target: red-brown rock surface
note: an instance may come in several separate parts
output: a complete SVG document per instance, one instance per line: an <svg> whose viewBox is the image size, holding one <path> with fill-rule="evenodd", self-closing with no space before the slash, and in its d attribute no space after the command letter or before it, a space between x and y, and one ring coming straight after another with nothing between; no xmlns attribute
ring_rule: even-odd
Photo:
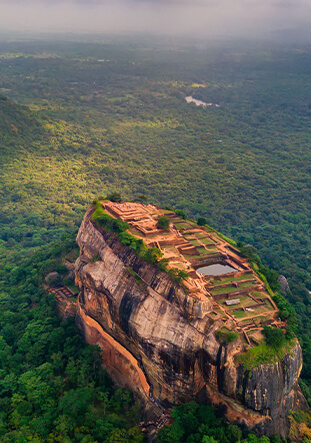
<svg viewBox="0 0 311 443"><path fill-rule="evenodd" d="M80 256L75 264L76 282L80 289L78 304L77 324L87 342L101 346L105 366L116 382L133 390L143 401L147 410L151 410L155 403L150 400L150 387L154 401L164 406L192 400L209 401L214 405L224 405L226 417L232 422L243 424L259 433L287 435L289 424L287 416L290 410L304 403L304 399L298 388L298 380L302 365L301 349L298 342L284 359L278 363L260 366L245 372L242 366L237 363L235 357L244 350L245 344L240 338L229 344L221 343L214 333L224 325L221 319L213 320L209 315L194 317L194 299L190 300L184 289L156 266L140 260L132 250L121 245L116 238L96 227L91 220L92 208L85 215L77 237L80 248Z"/></svg>

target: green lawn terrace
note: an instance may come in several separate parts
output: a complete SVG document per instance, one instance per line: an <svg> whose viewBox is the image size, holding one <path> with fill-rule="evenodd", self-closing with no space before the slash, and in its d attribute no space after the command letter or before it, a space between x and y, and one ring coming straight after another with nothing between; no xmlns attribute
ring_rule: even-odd
<svg viewBox="0 0 311 443"><path fill-rule="evenodd" d="M168 262L168 268L177 268L188 272L188 278L182 281L190 296L203 301L209 298L212 302L212 310L206 314L214 320L222 320L229 330L235 330L241 333L249 345L256 344L262 337L260 332L265 325L283 326L279 320L277 307L266 290L264 284L250 266L247 260L241 257L239 251L215 231L198 225L194 222L183 218L168 210L164 210L157 206L126 202L118 203L103 201L104 210L110 215L116 218L120 218L129 224L129 233L138 238L143 239L147 246L159 248ZM235 271L221 275L205 275L200 272L201 267L208 267L214 264L219 264L229 266ZM157 229L157 220L163 215L169 218L169 230Z"/></svg>
<svg viewBox="0 0 311 443"><path fill-rule="evenodd" d="M257 276L253 270L248 269L240 272L234 272L220 276L205 277L207 290L212 294L214 311L223 319L223 314L227 315L232 321L237 331L241 331L249 344L256 343L262 338L261 333L262 328L267 325L280 326L284 326L278 319L278 310L275 304L267 292L263 283Z"/></svg>

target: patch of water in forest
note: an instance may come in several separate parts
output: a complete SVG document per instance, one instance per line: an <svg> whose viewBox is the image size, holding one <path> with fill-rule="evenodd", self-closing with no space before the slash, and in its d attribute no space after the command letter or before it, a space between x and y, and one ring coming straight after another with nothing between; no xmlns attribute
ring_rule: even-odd
<svg viewBox="0 0 311 443"><path fill-rule="evenodd" d="M194 103L197 105L195 106L200 106L205 108L206 107L214 106L216 107L220 107L220 105L212 103L208 103L194 98L192 96L188 96L184 99L186 99L187 103Z"/></svg>

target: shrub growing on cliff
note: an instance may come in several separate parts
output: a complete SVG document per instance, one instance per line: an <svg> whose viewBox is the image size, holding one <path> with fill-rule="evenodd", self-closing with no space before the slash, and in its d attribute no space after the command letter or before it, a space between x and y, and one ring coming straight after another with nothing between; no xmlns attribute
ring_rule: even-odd
<svg viewBox="0 0 311 443"><path fill-rule="evenodd" d="M120 193L118 192L113 192L109 194L108 194L106 198L112 202L118 202L118 203L122 202L122 198Z"/></svg>
<svg viewBox="0 0 311 443"><path fill-rule="evenodd" d="M293 347L295 344L295 340L284 340L284 345L278 348L268 345L263 341L257 346L252 347L247 350L247 352L238 355L236 358L237 361L243 364L244 371L250 370L255 367L266 364L273 364L283 359L286 354L292 351Z"/></svg>
<svg viewBox="0 0 311 443"><path fill-rule="evenodd" d="M101 204L97 202L97 206L92 216L92 220L94 220L98 226L104 226L107 230L111 231L114 218L109 215L106 213L104 211Z"/></svg>
<svg viewBox="0 0 311 443"><path fill-rule="evenodd" d="M153 264L157 263L162 257L163 255L162 251L158 248L154 247L150 247L149 246L142 257L145 260Z"/></svg>
<svg viewBox="0 0 311 443"><path fill-rule="evenodd" d="M197 221L198 226L203 226L207 224L207 219L203 217L199 217Z"/></svg>
<svg viewBox="0 0 311 443"><path fill-rule="evenodd" d="M189 275L186 271L178 269L179 268L172 268L167 271L171 278L177 282L179 282L182 280L187 279Z"/></svg>
<svg viewBox="0 0 311 443"><path fill-rule="evenodd" d="M142 239L138 239L129 233L125 231L121 233L120 232L119 239L121 244L125 246L129 246L129 247L137 252L139 256L147 247L144 243Z"/></svg>
<svg viewBox="0 0 311 443"><path fill-rule="evenodd" d="M157 263L159 269L164 272L167 272L167 268L169 260L166 258L162 258L158 263L158 265Z"/></svg>
<svg viewBox="0 0 311 443"><path fill-rule="evenodd" d="M112 228L113 232L118 233L116 234L120 233L125 232L129 227L128 223L120 219L115 219L112 224Z"/></svg>
<svg viewBox="0 0 311 443"><path fill-rule="evenodd" d="M114 233L119 234L125 231L130 227L127 223L120 219L115 219L108 214L103 210L102 206L98 201L96 209L92 215L92 219L96 222L98 226L103 226L107 230L111 232L116 232Z"/></svg>
<svg viewBox="0 0 311 443"><path fill-rule="evenodd" d="M282 329L269 327L270 326L265 326L263 330L263 334L265 337L265 341L267 345L272 347L276 349L281 348L285 343L285 335Z"/></svg>
<svg viewBox="0 0 311 443"><path fill-rule="evenodd" d="M142 239L138 239L126 231L130 226L125 222L120 219L115 219L106 213L104 211L101 204L97 201L97 206L92 216L92 218L98 226L103 226L107 231L112 232L118 235L119 240L122 245L128 246L135 251L140 258L150 263L155 264L162 258L163 254L159 248L153 247L147 247Z"/></svg>
<svg viewBox="0 0 311 443"><path fill-rule="evenodd" d="M227 343L233 342L238 339L239 335L238 332L222 330L218 330L216 333L216 335L219 339L220 340Z"/></svg>
<svg viewBox="0 0 311 443"><path fill-rule="evenodd" d="M179 209L177 209L176 211L175 209L175 214L185 220L187 219L187 217L184 211Z"/></svg>
<svg viewBox="0 0 311 443"><path fill-rule="evenodd" d="M119 236L120 243L125 246L128 246L135 251L140 258L150 263L154 264L158 262L161 258L163 254L159 248L153 247L149 247L144 243L142 239L138 239L129 233L127 232L122 232Z"/></svg>

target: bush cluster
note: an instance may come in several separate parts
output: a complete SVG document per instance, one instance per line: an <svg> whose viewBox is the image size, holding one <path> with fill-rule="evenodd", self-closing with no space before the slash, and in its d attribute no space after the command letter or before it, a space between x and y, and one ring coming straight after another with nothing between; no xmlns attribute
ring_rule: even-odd
<svg viewBox="0 0 311 443"><path fill-rule="evenodd" d="M93 204L96 208L92 216L92 218L98 226L102 226L108 231L117 234L119 240L122 245L127 246L134 250L138 256L140 258L152 264L157 264L160 270L167 272L174 281L179 282L188 277L188 273L186 271L175 268L167 269L168 261L162 258L163 254L159 248L155 247L148 247L142 240L135 237L127 231L129 225L125 222L119 219L115 219L105 212L99 200L94 200ZM161 224L166 226L166 218L168 221L168 225L170 218L163 216L158 219L165 219L165 223Z"/></svg>
<svg viewBox="0 0 311 443"><path fill-rule="evenodd" d="M239 443L285 443L285 440L277 436L272 436L271 439L264 437L258 437L251 433L244 437L241 429L235 425L228 425L221 419L216 416L212 406L200 405L194 402L190 402L173 408L171 416L173 417L174 421L171 425L163 427L158 434L157 443Z"/></svg>
<svg viewBox="0 0 311 443"><path fill-rule="evenodd" d="M117 235L121 244L125 246L128 246L135 251L138 256L142 259L150 263L155 264L160 260L163 254L159 248L153 247L149 247L144 243L142 239L138 239L131 234L127 232L129 225L125 222L120 219L115 219L105 212L101 204L98 200L96 200L93 202L96 208L92 216L92 218L98 226L102 226L109 232L111 232Z"/></svg>
<svg viewBox="0 0 311 443"><path fill-rule="evenodd" d="M100 226L104 227L107 231L116 233L117 234L121 234L121 233L126 231L129 227L128 223L127 223L120 219L115 219L105 212L104 211L101 204L99 203L98 202L95 210L92 216L92 219L96 222L98 226Z"/></svg>
<svg viewBox="0 0 311 443"><path fill-rule="evenodd" d="M285 335L282 329L277 328L273 327L265 326L263 330L263 334L265 338L265 341L267 345L276 349L278 349L284 346L285 342Z"/></svg>
<svg viewBox="0 0 311 443"><path fill-rule="evenodd" d="M167 216L160 216L158 219L157 223L157 227L158 229L162 229L166 230L169 229L170 223L170 218Z"/></svg>
<svg viewBox="0 0 311 443"><path fill-rule="evenodd" d="M216 333L216 335L219 339L220 340L227 343L233 342L237 340L239 336L238 332L234 331L230 331L218 330Z"/></svg>

